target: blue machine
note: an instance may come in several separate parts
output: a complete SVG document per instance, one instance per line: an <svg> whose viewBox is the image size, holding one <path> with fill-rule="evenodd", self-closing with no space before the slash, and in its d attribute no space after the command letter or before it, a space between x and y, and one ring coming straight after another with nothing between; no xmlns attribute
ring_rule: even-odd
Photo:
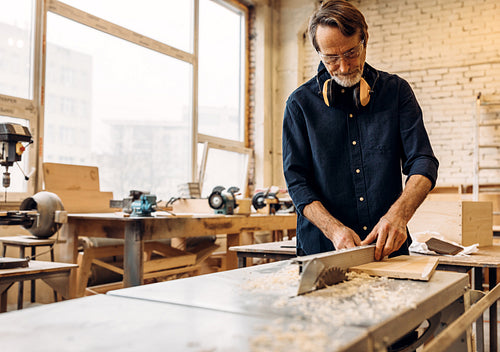
<svg viewBox="0 0 500 352"><path fill-rule="evenodd" d="M133 201L131 205L132 214L129 216L134 217L144 217L151 216L151 213L156 211L157 205L157 199L156 195L148 194L142 194L139 199Z"/></svg>

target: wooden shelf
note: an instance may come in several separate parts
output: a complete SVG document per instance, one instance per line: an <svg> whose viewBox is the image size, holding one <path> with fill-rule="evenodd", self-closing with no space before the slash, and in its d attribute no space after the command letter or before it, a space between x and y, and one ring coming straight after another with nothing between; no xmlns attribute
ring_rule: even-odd
<svg viewBox="0 0 500 352"><path fill-rule="evenodd" d="M500 144L481 144L483 145L479 145L479 148L500 148Z"/></svg>
<svg viewBox="0 0 500 352"><path fill-rule="evenodd" d="M487 101L480 102L480 105L483 106L500 106L500 102L496 101L492 101L488 102L489 101Z"/></svg>
<svg viewBox="0 0 500 352"><path fill-rule="evenodd" d="M490 120L484 120L479 123L479 126L482 127L495 126L499 126L500 124L500 119L492 119Z"/></svg>
<svg viewBox="0 0 500 352"><path fill-rule="evenodd" d="M500 150L500 143L480 143L480 127L493 127L500 126L500 118L494 118L485 120L481 119L481 108L488 106L496 106L500 107L500 101L493 100L489 101L484 100L481 93L478 93L476 101L476 108L474 122L474 131L473 170L473 179L472 200L478 200L481 184L480 171L487 170L500 170L500 166L492 166L493 161L490 161L488 166L484 166L480 165L480 149L485 148Z"/></svg>
<svg viewBox="0 0 500 352"><path fill-rule="evenodd" d="M480 166L479 165L478 170L500 170L500 166Z"/></svg>

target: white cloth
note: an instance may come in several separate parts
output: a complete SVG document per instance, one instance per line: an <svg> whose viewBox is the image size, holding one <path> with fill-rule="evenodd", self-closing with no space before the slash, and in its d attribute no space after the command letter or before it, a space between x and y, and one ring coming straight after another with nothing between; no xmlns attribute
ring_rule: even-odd
<svg viewBox="0 0 500 352"><path fill-rule="evenodd" d="M409 247L409 251L416 253L432 255L440 255L433 251L429 250L425 242L419 242L414 238L425 238L429 239L429 238L433 237L460 247L462 248L462 251L454 255L445 255L448 256L467 256L478 251L479 244L477 243L466 247L451 241L444 239L439 233L435 232L427 232L423 233L416 233L412 235L413 242Z"/></svg>

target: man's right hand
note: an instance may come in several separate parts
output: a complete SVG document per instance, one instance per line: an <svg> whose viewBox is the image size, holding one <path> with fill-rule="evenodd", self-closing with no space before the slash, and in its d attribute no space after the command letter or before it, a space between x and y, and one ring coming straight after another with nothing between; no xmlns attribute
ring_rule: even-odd
<svg viewBox="0 0 500 352"><path fill-rule="evenodd" d="M336 250L342 249L351 248L361 245L361 240L359 236L351 229L343 225L339 226L336 226L334 230L328 231L327 236L332 242Z"/></svg>
<svg viewBox="0 0 500 352"><path fill-rule="evenodd" d="M305 217L319 228L327 238L331 240L336 249L341 249L350 248L361 245L360 237L351 229L347 227L329 213L320 201L313 201L313 202L305 206L303 210Z"/></svg>

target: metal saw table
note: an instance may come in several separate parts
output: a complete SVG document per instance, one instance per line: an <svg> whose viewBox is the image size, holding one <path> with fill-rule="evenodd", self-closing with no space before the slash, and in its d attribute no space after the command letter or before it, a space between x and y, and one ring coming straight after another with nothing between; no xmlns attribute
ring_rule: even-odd
<svg viewBox="0 0 500 352"><path fill-rule="evenodd" d="M298 331L310 331L305 344L294 350L309 351L307 343L326 338L327 343L323 349L314 346L314 351L380 351L417 326L424 320L441 313L441 321L453 319L463 312L464 305L461 299L468 290L468 275L460 273L437 271L428 283L404 280L382 280L381 285L389 285L391 293L411 292L412 297L408 297L409 305L390 312L381 310L374 315L365 314L364 307L355 308L362 321L349 320L353 317L344 317L341 325L326 325L320 317L312 318L303 310L309 296L292 297L293 285L277 290L251 290L246 285L254 279L275 275L291 266L290 260L241 269L113 291L106 295L92 296L8 313L0 314L0 327L2 347L8 350L28 351L35 346L38 351L80 351L97 350L120 351L154 350L191 351L254 351L293 350L285 347L274 349L264 344L278 335L293 332L292 339L295 343L300 338ZM349 299L335 308L339 312L352 309ZM324 336L314 337L319 331L324 332Z"/></svg>

